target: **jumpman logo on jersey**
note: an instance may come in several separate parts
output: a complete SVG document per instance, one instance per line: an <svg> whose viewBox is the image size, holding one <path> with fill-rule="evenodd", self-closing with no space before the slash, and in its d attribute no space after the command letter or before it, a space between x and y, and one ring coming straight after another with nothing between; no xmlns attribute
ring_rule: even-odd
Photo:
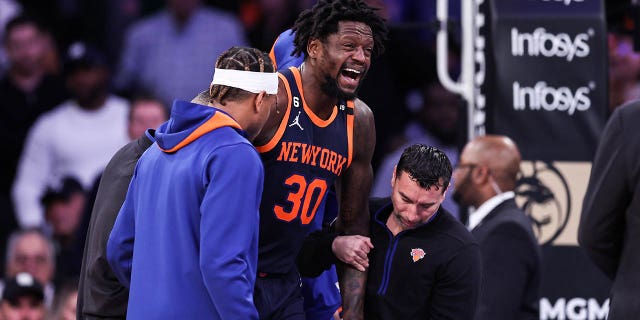
<svg viewBox="0 0 640 320"><path fill-rule="evenodd" d="M294 120L289 126L290 127L295 126L293 125L297 125L300 129L300 130L304 130L302 126L300 125L299 121L299 117L301 113L301 111L298 111L298 115L296 116Z"/></svg>

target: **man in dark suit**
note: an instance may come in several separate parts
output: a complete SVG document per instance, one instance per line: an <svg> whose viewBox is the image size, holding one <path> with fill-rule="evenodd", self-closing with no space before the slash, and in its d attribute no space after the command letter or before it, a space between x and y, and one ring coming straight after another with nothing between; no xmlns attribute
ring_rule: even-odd
<svg viewBox="0 0 640 320"><path fill-rule="evenodd" d="M578 241L593 261L613 282L608 320L625 319L637 319L640 312L640 253L640 132L637 127L640 122L640 101L634 101L615 109L603 132L594 160L588 187L583 203L581 219L578 234Z"/></svg>
<svg viewBox="0 0 640 320"><path fill-rule="evenodd" d="M106 259L106 243L126 194L138 160L147 148L153 144L155 131L149 130L138 139L122 147L112 158L103 172L91 216L85 245L78 290L77 311L77 319L124 319L126 314L129 290L120 284L111 270Z"/></svg>
<svg viewBox="0 0 640 320"><path fill-rule="evenodd" d="M521 159L520 153L514 142L508 137L490 135L479 137L469 142L464 148L454 172L454 199L461 204L475 208L469 217L469 228L479 243L482 256L483 272L479 306L476 319L506 320L539 319L538 308L541 262L540 251L529 220L522 210L518 208L514 200L514 192Z"/></svg>

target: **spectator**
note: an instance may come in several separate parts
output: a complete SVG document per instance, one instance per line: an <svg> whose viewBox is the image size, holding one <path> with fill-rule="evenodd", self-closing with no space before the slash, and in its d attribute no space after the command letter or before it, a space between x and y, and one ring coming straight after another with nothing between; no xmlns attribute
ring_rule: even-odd
<svg viewBox="0 0 640 320"><path fill-rule="evenodd" d="M15 277L22 272L26 272L32 275L44 287L45 305L50 307L55 293L53 281L55 273L55 251L53 242L41 232L33 229L14 232L9 239L7 251L7 261L5 277L7 279Z"/></svg>
<svg viewBox="0 0 640 320"><path fill-rule="evenodd" d="M480 245L483 265L482 287L478 312L475 320L539 319L538 307L540 284L541 260L540 250L529 219L516 204L514 191L520 166L521 157L518 148L512 140L504 136L493 136L489 135L476 138L464 147L454 174L455 188L453 197L461 204L476 208L469 216L469 228Z"/></svg>
<svg viewBox="0 0 640 320"><path fill-rule="evenodd" d="M79 276L85 237L85 232L82 228L83 214L85 210L86 199L87 195L78 181L71 177L65 177L62 181L59 186L48 188L41 200L45 209L45 216L47 223L51 228L53 241L56 245L56 279L62 279Z"/></svg>
<svg viewBox="0 0 640 320"><path fill-rule="evenodd" d="M424 101L417 115L417 119L406 127L404 137L405 142L401 147L384 157L377 171L371 193L371 197L385 197L391 194L389 180L393 174L395 165L404 149L410 145L418 143L433 146L441 150L452 160L454 167L458 157L459 125L461 123L459 113L461 102L460 98L447 90L434 80L426 85L423 90ZM452 199L446 197L442 205L456 218L460 219L458 207Z"/></svg>
<svg viewBox="0 0 640 320"><path fill-rule="evenodd" d="M173 99L188 99L197 95L202 83L211 82L211 71L215 63L215 58L230 46L241 46L246 44L244 32L237 18L229 14L202 6L200 0L167 0L166 9L131 26L126 33L124 47L115 79L116 89L123 91L145 91L160 99L166 106L171 106Z"/></svg>
<svg viewBox="0 0 640 320"><path fill-rule="evenodd" d="M4 267L4 255L3 251L6 246L6 238L17 226L14 217L14 210L11 198L11 188L17 170L18 162L28 130L39 115L49 110L64 100L66 95L62 80L45 72L43 65L43 60L46 54L45 45L45 31L38 20L27 16L18 16L7 23L3 41L10 67L0 81L0 138L3 144L3 154L0 158L0 213L0 259ZM5 13L0 9L1 14Z"/></svg>
<svg viewBox="0 0 640 320"><path fill-rule="evenodd" d="M2 300L0 306L0 319L5 320L43 320L46 313L44 302L44 293L41 285L30 273L19 273L8 281L2 295Z"/></svg>
<svg viewBox="0 0 640 320"><path fill-rule="evenodd" d="M339 236L334 233L313 233L306 238L297 260L301 273L313 277L337 261L348 263L361 270L370 268L366 286L365 309L364 319L474 319L481 278L481 260L478 245L463 225L448 213L441 205L448 189L452 168L445 154L436 148L418 144L408 147L402 154L391 179L392 193L390 198L376 198L370 200L371 228L371 239L360 236Z"/></svg>
<svg viewBox="0 0 640 320"><path fill-rule="evenodd" d="M0 0L0 39L4 39L4 35L5 27L9 21L16 16L19 15L22 9L20 4L13 0ZM0 47L0 77L3 75L8 65L5 52L4 47Z"/></svg>
<svg viewBox="0 0 640 320"><path fill-rule="evenodd" d="M44 193L46 186L58 183L65 176L75 176L86 191L89 189L110 158L117 150L128 142L126 125L129 105L127 101L108 93L108 71L103 55L96 49L86 44L77 42L69 46L65 67L67 84L74 97L49 112L41 116L30 130L20 162L12 192L18 222L23 227L41 227L44 221L43 210L38 198Z"/></svg>
<svg viewBox="0 0 640 320"><path fill-rule="evenodd" d="M130 139L133 140L137 139L143 135L147 129L155 129L168 119L167 108L163 105L161 101L151 97L137 97L132 103L129 111L128 126L128 134Z"/></svg>
<svg viewBox="0 0 640 320"><path fill-rule="evenodd" d="M76 306L78 291L78 284L75 278L65 281L60 287L60 288L56 294L51 320L76 320Z"/></svg>
<svg viewBox="0 0 640 320"><path fill-rule="evenodd" d="M603 271L613 282L610 294L610 306L608 319L635 319L640 313L640 259L637 253L640 249L638 238L640 234L640 139L637 129L640 118L640 101L636 100L619 107L614 111L603 132L594 159L588 186L583 202L581 219L578 231L578 242L599 269Z"/></svg>
<svg viewBox="0 0 640 320"><path fill-rule="evenodd" d="M634 26L633 18L630 13L637 9L618 1L610 1L606 3L608 19L609 23L607 41L608 39L609 89L609 114L611 114L615 108L626 102L640 98L640 53L634 51L634 33L638 32L638 26Z"/></svg>

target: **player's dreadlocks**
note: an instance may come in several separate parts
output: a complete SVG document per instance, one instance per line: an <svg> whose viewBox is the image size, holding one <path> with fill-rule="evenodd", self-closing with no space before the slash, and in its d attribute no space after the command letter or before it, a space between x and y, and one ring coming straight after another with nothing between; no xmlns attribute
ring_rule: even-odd
<svg viewBox="0 0 640 320"><path fill-rule="evenodd" d="M297 19L292 28L295 32L294 44L295 48L293 55L306 54L307 44L312 39L316 39L325 40L327 36L338 31L338 22L343 21L352 21L361 22L369 26L372 30L374 43L374 51L375 55L381 54L384 50L384 42L387 38L387 29L384 19L377 14L378 9L369 6L361 0L320 0L313 7L302 12Z"/></svg>
<svg viewBox="0 0 640 320"><path fill-rule="evenodd" d="M267 53L254 48L238 47L232 47L221 54L218 58L215 64L215 68L222 69L227 69L260 72L275 72L274 66ZM242 89L220 85L212 85L209 89L209 93L208 102L216 101L223 105L228 101L241 100L252 94Z"/></svg>

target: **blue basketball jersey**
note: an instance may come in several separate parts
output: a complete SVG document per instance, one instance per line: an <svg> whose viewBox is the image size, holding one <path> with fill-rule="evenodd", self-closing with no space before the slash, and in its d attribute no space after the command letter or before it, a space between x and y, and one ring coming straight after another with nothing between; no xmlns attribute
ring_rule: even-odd
<svg viewBox="0 0 640 320"><path fill-rule="evenodd" d="M320 119L306 104L302 89L300 70L294 67L281 71L279 77L285 84L289 102L284 116L273 138L264 145L256 147L261 155L265 171L264 187L260 209L260 224L258 269L259 273L276 274L283 274L292 270L295 264L295 260L304 238L316 218L322 220L323 210L319 210L323 205L327 192L336 179L350 166L352 155L354 109L353 101L342 102L335 106L331 115L327 120Z"/></svg>

